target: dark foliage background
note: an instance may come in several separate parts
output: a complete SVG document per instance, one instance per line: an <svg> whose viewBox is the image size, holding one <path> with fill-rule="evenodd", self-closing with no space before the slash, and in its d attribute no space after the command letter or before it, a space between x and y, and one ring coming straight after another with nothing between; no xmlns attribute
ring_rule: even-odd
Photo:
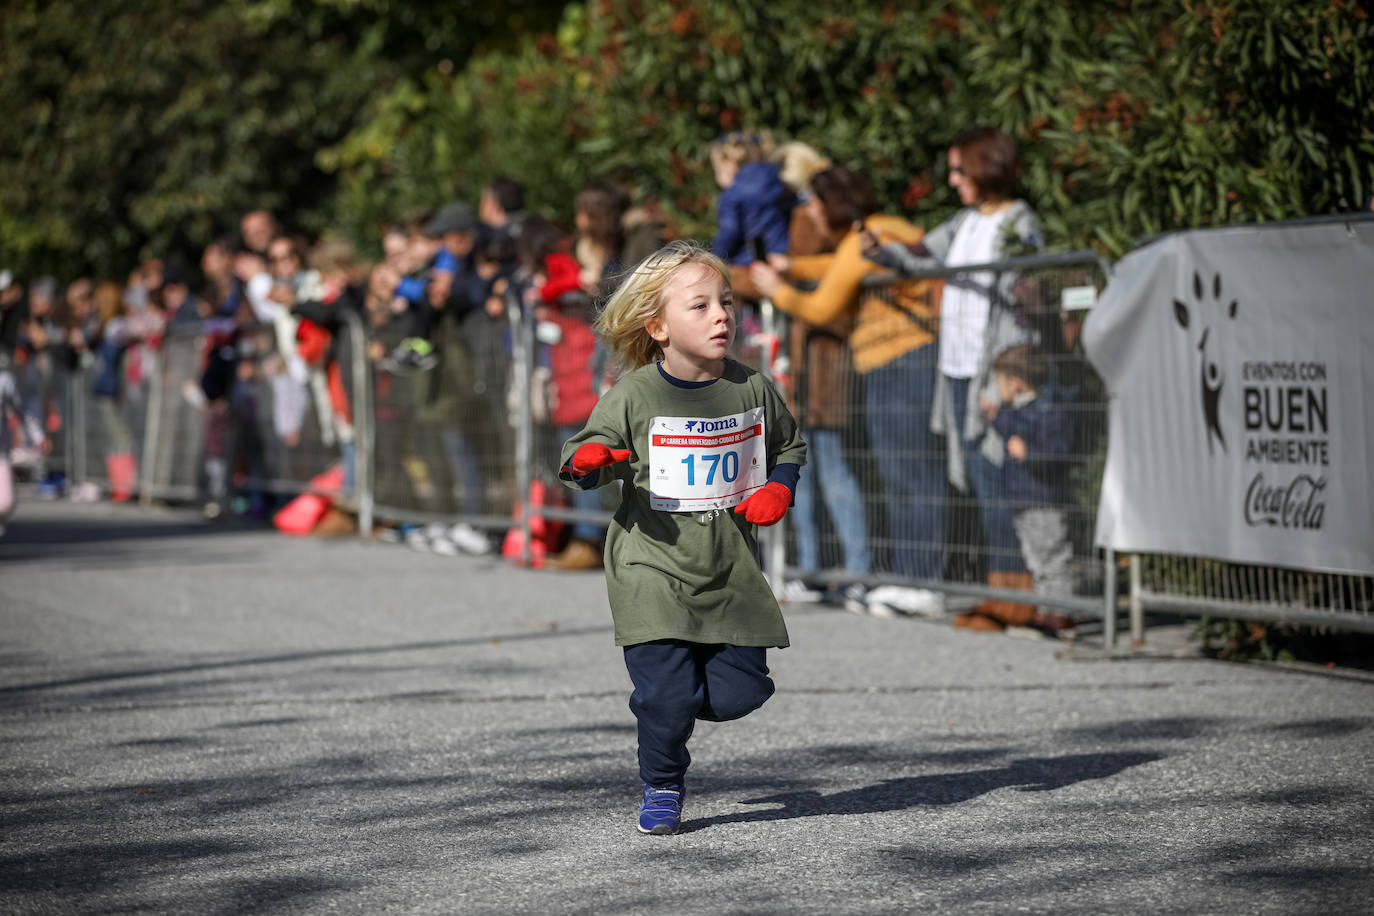
<svg viewBox="0 0 1374 916"><path fill-rule="evenodd" d="M1374 26L1355 0L1259 0L1207 3L1031 0L862 3L845 7L791 0L741 4L732 0L594 0L576 3L457 3L438 8L395 0L286 0L88 5L56 1L6 4L0 86L8 116L0 128L0 256L24 268L121 270L140 253L198 246L251 206L268 206L312 234L333 228L371 245L385 220L461 197L471 200L493 174L510 174L530 186L533 207L566 222L575 190L592 177L616 177L659 206L680 233L709 235L716 189L704 160L708 141L725 130L768 128L781 137L802 139L875 178L886 206L929 226L956 205L943 174L943 147L967 123L991 123L1018 136L1029 166L1024 192L1044 218L1051 245L1120 253L1140 236L1174 228L1279 219L1363 208L1374 191Z"/></svg>

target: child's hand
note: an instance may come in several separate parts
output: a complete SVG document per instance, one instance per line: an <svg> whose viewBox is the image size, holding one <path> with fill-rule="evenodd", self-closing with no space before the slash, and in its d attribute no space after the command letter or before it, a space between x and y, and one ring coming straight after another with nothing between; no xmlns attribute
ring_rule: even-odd
<svg viewBox="0 0 1374 916"><path fill-rule="evenodd" d="M600 442L588 442L580 446L574 453L568 462L568 466L576 476L584 476L598 469L630 458L632 453L630 449L613 449Z"/></svg>
<svg viewBox="0 0 1374 916"><path fill-rule="evenodd" d="M766 527L775 524L785 516L792 499L792 493L784 484L774 481L770 481L739 504L733 511L737 514L743 514L748 522Z"/></svg>
<svg viewBox="0 0 1374 916"><path fill-rule="evenodd" d="M1025 460L1027 453L1027 448L1026 444L1022 438L1018 436L1012 436L1007 440L1006 445L1009 456L1016 460L1020 461Z"/></svg>

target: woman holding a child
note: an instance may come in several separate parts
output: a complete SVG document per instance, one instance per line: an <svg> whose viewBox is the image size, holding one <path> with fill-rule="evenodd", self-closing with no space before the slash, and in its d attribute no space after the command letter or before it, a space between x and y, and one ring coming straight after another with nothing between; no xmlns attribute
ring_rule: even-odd
<svg viewBox="0 0 1374 916"><path fill-rule="evenodd" d="M876 291L864 288L863 278L882 269L863 257L859 228L875 233L879 240L904 245L920 242L923 231L901 217L878 213L873 186L861 175L843 167L832 167L812 175L807 209L818 229L835 240L833 253L787 260L787 281L768 263L754 262L749 275L758 291L783 311L817 327L841 320L847 327L853 367L861 379L868 443L883 484L890 571L905 577L933 580L942 578L945 486L939 440L931 433L930 408L936 381L935 347L937 282L921 281ZM930 589L903 589L887 598L900 599L899 610L929 614L942 613L943 595ZM851 587L844 604L852 610L891 614L890 605ZM800 288L807 281L815 281L814 290Z"/></svg>

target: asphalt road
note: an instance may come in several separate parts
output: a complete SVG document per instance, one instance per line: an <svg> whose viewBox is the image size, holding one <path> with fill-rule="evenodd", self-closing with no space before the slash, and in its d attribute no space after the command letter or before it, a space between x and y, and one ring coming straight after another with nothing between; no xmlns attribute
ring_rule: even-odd
<svg viewBox="0 0 1374 916"><path fill-rule="evenodd" d="M943 624L862 618L808 604L787 609L794 647L771 655L778 694L747 720L697 728L685 831L676 837L641 837L632 827L638 793L627 677L613 639L600 575L517 570L495 560L441 558L378 542L301 540L209 523L179 510L22 502L0 552L0 913L659 913L909 913L913 912L1366 913L1373 909L1374 685L1362 681L1197 659L1063 660L1055 643L956 631Z"/></svg>

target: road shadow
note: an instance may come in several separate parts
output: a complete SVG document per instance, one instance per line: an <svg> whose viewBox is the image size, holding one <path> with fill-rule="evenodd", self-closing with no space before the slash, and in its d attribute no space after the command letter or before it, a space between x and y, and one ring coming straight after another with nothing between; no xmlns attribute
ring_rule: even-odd
<svg viewBox="0 0 1374 916"><path fill-rule="evenodd" d="M116 561L122 564L144 559L166 565L170 559L162 546L153 549L149 542L174 542L192 538L269 531L263 524L232 521L210 521L188 513L185 518L91 518L69 519L62 518L12 519L7 525L4 539L0 541L0 564L41 562L80 563L83 567L98 568ZM232 556L197 555L193 558L175 557L176 562L190 561L201 564L230 560L246 555L240 552Z"/></svg>
<svg viewBox="0 0 1374 916"><path fill-rule="evenodd" d="M609 624L490 633L461 638L259 654L164 665L118 668L0 686L0 708L23 707L47 702L74 703L72 695L60 693L75 688L88 688L80 695L83 702L117 699L125 703L136 697L163 697L188 691L197 685L184 679L197 674L237 679L241 684L256 676L271 682L283 676L267 672L299 668L328 661L338 662L349 675L358 675L358 664L362 659L395 655L401 659L420 653L520 642L572 639L611 632ZM360 676L374 675L380 671L413 668L414 662L399 661L393 665L370 668ZM511 665L494 666L492 673L510 674L517 669Z"/></svg>
<svg viewBox="0 0 1374 916"><path fill-rule="evenodd" d="M903 810L923 806L938 806L958 804L1001 788L1015 788L1021 791L1051 791L1085 781L1111 777L1129 768L1162 759L1164 753L1136 751L1132 752L1023 758L998 767L887 779L862 788L826 794L811 789L740 800L740 804L776 806L763 810L716 816L683 825L686 832L723 824L760 822L829 815L861 815Z"/></svg>

